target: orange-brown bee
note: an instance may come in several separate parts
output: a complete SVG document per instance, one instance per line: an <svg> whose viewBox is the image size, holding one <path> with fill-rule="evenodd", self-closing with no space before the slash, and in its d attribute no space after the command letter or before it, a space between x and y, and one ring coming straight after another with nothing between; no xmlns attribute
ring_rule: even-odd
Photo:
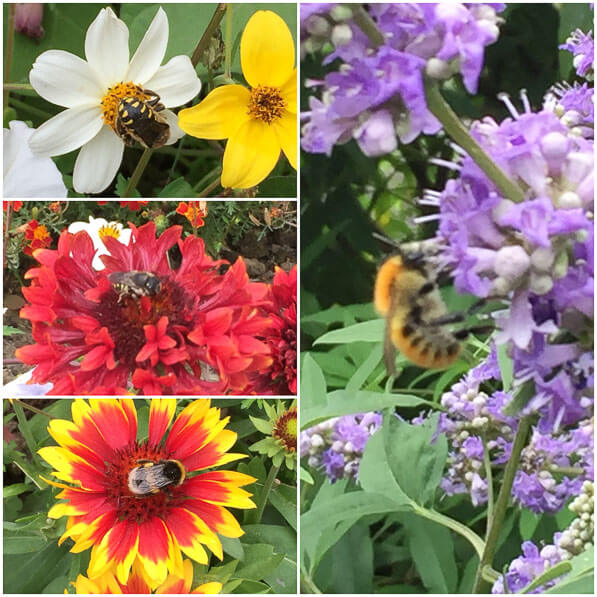
<svg viewBox="0 0 597 597"><path fill-rule="evenodd" d="M376 279L374 293L374 305L379 314L386 318L386 330L384 346L384 360L388 373L392 375L396 375L395 358L397 349L410 361L423 368L445 368L452 364L458 357L461 351L461 342L471 330L463 330L452 331L446 328L446 324L463 320L463 314L450 314L442 298L436 283L428 273L422 252L411 255L394 255L385 260L380 267Z"/></svg>

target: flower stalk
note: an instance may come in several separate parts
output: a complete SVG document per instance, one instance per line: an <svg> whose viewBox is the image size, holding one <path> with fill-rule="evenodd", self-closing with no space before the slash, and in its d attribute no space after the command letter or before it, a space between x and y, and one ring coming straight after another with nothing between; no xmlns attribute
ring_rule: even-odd
<svg viewBox="0 0 597 597"><path fill-rule="evenodd" d="M495 505L492 518L488 520L488 529L483 554L479 563L472 593L487 593L492 586L483 575L484 568L490 565L498 545L499 536L510 498L513 481L518 468L522 451L526 444L531 422L530 416L521 418L512 447L512 451L504 472L503 481Z"/></svg>
<svg viewBox="0 0 597 597"><path fill-rule="evenodd" d="M428 108L441 123L446 132L459 146L463 148L483 171L495 184L503 195L516 203L521 203L525 197L523 192L518 185L514 183L492 159L472 136L440 93L438 84L426 78L425 83L425 92Z"/></svg>
<svg viewBox="0 0 597 597"><path fill-rule="evenodd" d="M14 27L16 4L12 3L8 5L8 10L7 35L5 53L4 76L4 82L5 84L9 82L10 78L12 63L12 59L14 40ZM4 106L8 107L8 99L10 90L4 85L3 98Z"/></svg>
<svg viewBox="0 0 597 597"><path fill-rule="evenodd" d="M262 491L257 502L257 509L249 513L248 516L250 524L259 524L271 490L279 472L280 466L272 465L267 477Z"/></svg>
<svg viewBox="0 0 597 597"><path fill-rule="evenodd" d="M152 153L152 149L146 148L141 156L129 181L121 198L126 198L131 197L136 188L143 173L149 162Z"/></svg>
<svg viewBox="0 0 597 597"><path fill-rule="evenodd" d="M219 3L216 8L212 17L208 25L198 43L191 57L191 62L195 68L196 67L201 57L218 27L227 9L227 5L224 3Z"/></svg>

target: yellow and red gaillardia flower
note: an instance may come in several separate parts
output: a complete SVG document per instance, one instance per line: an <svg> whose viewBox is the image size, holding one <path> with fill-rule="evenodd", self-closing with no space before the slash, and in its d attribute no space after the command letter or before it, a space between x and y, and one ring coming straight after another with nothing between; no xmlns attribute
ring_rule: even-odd
<svg viewBox="0 0 597 597"><path fill-rule="evenodd" d="M92 548L87 575L91 581L112 573L121 585L127 585L132 566L145 583L153 589L164 583L169 573L180 579L185 578L182 554L202 564L208 564L207 547L219 560L223 557L222 546L217 534L235 538L244 534L239 524L226 507L255 508L251 494L240 488L255 481L251 476L233 471L211 471L193 475L193 473L244 458L242 454L226 453L236 441L237 434L225 428L230 418L220 419L220 410L210 406L209 398L196 400L184 408L173 423L165 440L164 436L175 414L176 399L151 399L147 441L137 441L137 414L132 398L76 400L72 404L72 420L53 419L47 430L59 445L40 449L38 454L55 469L54 476L70 484L47 481L63 490L55 497L66 501L55 504L47 514L51 518L68 517L66 529L58 544L70 538L75 542L70 552L78 553ZM129 487L129 473L143 461L158 463L163 460L177 460L186 472L180 485L168 485L167 490L140 496L132 493Z"/></svg>
<svg viewBox="0 0 597 597"><path fill-rule="evenodd" d="M241 38L240 46L241 68L250 89L240 85L225 85L215 88L198 105L181 110L178 115L178 125L189 135L205 139L228 139L223 160L221 180L222 187L247 188L255 186L268 176L278 161L281 151L285 154L292 167L297 169L297 71L295 67L295 50L292 35L286 23L273 11L257 11L248 21Z"/></svg>
<svg viewBox="0 0 597 597"><path fill-rule="evenodd" d="M181 240L182 227L173 225L156 238L155 223L151 222L138 228L131 224L132 234L127 245L109 236L103 241L110 254L100 256L105 268L99 271L93 267L95 251L92 240L86 232L71 234L65 231L60 236L57 250L36 250L33 257L40 263L24 275L32 284L22 290L28 304L20 312L20 316L31 321L34 344L19 348L15 354L24 363L36 366L32 376L32 383L53 383L52 395L114 394L134 388L146 395L205 395L249 393L252 389L251 375L266 375L272 362L268 345L260 339L272 326L271 320L258 309L267 302L268 286L250 281L241 257L224 272L227 261L211 259L205 252L204 240L191 236ZM108 275L139 271L159 281L144 296L116 289ZM167 251L176 243L181 256L180 267L172 269Z"/></svg>
<svg viewBox="0 0 597 597"><path fill-rule="evenodd" d="M190 560L183 559L184 578L180 578L172 574L168 574L165 582L154 589L144 579L138 564L134 564L126 584L120 584L112 572L106 573L95 579L91 580L83 575L79 575L73 583L76 594L210 594L219 594L222 589L222 583L213 581L201 584L191 591L193 576L193 567Z"/></svg>
<svg viewBox="0 0 597 597"><path fill-rule="evenodd" d="M196 228L204 226L204 219L207 215L208 211L207 205L207 201L190 201L188 202L180 202L176 210L177 213L185 216L193 228Z"/></svg>

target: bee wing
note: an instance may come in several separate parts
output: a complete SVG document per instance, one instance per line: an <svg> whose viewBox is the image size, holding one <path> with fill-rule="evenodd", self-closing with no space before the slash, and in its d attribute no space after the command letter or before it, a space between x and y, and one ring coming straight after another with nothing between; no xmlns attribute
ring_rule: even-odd
<svg viewBox="0 0 597 597"><path fill-rule="evenodd" d="M135 478L129 482L131 489L133 489L135 493L142 494L147 494L151 493L153 488L150 484L146 478Z"/></svg>

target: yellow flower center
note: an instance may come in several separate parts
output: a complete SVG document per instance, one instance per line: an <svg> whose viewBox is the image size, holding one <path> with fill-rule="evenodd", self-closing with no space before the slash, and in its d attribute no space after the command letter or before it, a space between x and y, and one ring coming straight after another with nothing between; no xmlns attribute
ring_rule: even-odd
<svg viewBox="0 0 597 597"><path fill-rule="evenodd" d="M270 124L281 117L286 107L286 103L281 94L279 88L258 85L256 88L251 89L250 99L248 105L248 114L253 118L261 120L267 124Z"/></svg>
<svg viewBox="0 0 597 597"><path fill-rule="evenodd" d="M41 240L45 240L48 236L49 238L49 234L45 225L40 225L34 229L33 235L34 239Z"/></svg>
<svg viewBox="0 0 597 597"><path fill-rule="evenodd" d="M120 82L108 89L101 101L101 106L104 123L110 125L115 131L115 123L119 102L125 97L135 97L142 101L149 100L151 96L145 93L141 87L130 81L128 83Z"/></svg>
<svg viewBox="0 0 597 597"><path fill-rule="evenodd" d="M108 237L112 237L117 239L120 237L121 231L119 228L117 223L113 222L105 226L103 226L100 228L98 233L101 240L104 241L104 238Z"/></svg>

